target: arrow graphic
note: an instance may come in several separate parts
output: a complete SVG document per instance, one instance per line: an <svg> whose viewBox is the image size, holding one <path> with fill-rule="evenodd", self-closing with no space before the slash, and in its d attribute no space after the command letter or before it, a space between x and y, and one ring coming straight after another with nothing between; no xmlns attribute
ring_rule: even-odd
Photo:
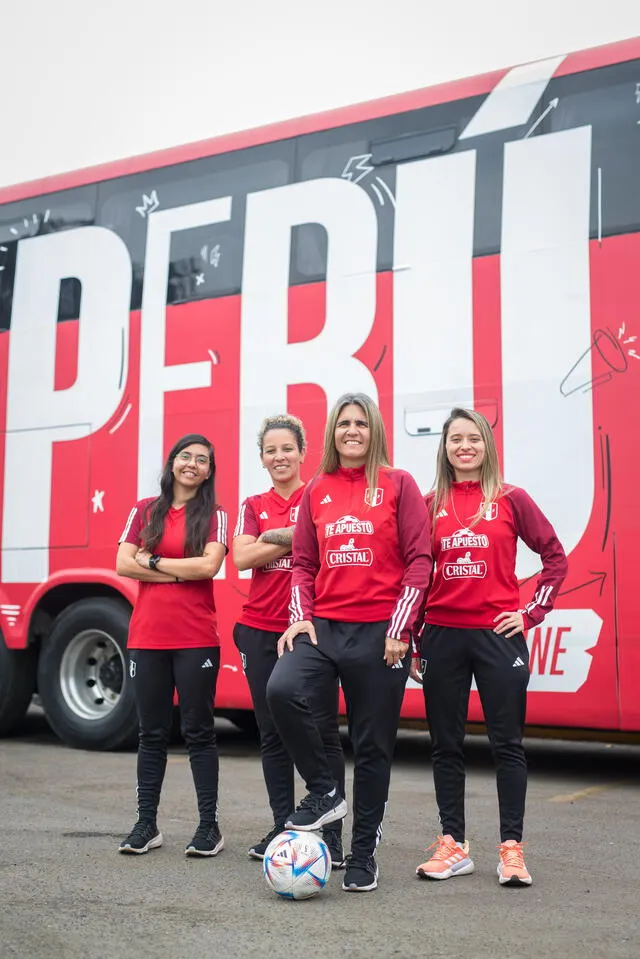
<svg viewBox="0 0 640 959"><path fill-rule="evenodd" d="M599 582L600 584L599 594L601 597L607 576L607 572L588 571L595 578L585 582L559 593L558 596L562 596L567 595L581 589Z"/></svg>
<svg viewBox="0 0 640 959"><path fill-rule="evenodd" d="M543 113L541 115L534 123L524 137L525 139L531 136L531 135L539 125L550 112L550 111L558 106L559 102L559 98L556 97L550 101Z"/></svg>

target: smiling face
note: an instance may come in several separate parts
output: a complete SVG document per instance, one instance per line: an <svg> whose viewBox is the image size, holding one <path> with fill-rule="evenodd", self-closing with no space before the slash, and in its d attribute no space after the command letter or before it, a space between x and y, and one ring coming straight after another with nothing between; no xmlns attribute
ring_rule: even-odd
<svg viewBox="0 0 640 959"><path fill-rule="evenodd" d="M334 433L335 446L341 466L354 468L365 465L370 444L370 430L367 416L364 410L357 404L348 404L339 413Z"/></svg>
<svg viewBox="0 0 640 959"><path fill-rule="evenodd" d="M174 456L172 471L175 482L187 489L195 492L209 476L211 469L209 450L204 444L192 443L181 450Z"/></svg>
<svg viewBox="0 0 640 959"><path fill-rule="evenodd" d="M476 481L480 479L481 469L485 456L485 443L479 430L473 421L463 417L459 417L452 422L447 433L446 442L446 449L447 459L454 469L456 481Z"/></svg>
<svg viewBox="0 0 640 959"><path fill-rule="evenodd" d="M304 454L298 447L295 435L291 430L284 428L270 429L265 433L262 443L261 459L275 486L285 486L300 479L300 467L304 459Z"/></svg>

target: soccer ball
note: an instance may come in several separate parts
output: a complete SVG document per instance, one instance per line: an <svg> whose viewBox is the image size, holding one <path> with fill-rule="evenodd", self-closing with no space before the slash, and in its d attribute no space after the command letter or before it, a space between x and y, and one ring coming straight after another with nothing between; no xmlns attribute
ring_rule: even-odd
<svg viewBox="0 0 640 959"><path fill-rule="evenodd" d="M313 897L323 889L331 875L331 857L326 844L314 833L289 830L281 833L272 840L264 853L263 868L267 883L275 893L285 898L300 900Z"/></svg>

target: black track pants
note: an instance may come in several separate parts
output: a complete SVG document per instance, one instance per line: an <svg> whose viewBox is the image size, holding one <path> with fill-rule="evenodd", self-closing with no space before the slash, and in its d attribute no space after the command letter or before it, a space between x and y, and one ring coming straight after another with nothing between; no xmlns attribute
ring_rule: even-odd
<svg viewBox="0 0 640 959"><path fill-rule="evenodd" d="M217 817L219 761L214 726L213 706L220 659L219 647L201 647L197 648L167 650L129 649L130 669L139 721L139 741L137 771L138 818L155 820L167 761L167 752L172 723L174 688L177 689L181 715L181 728L187 747L197 798L199 815L202 822L214 822Z"/></svg>
<svg viewBox="0 0 640 959"><path fill-rule="evenodd" d="M399 668L388 668L383 659L387 622L358 624L313 618L319 645L313 647L307 635L296 637L293 652L285 651L272 672L267 687L267 700L276 726L310 792L325 793L340 787L332 770L318 725L310 704L322 689L333 692L333 684L340 678L346 702L349 733L354 753L354 778L352 854L359 860L373 854L382 832L382 822L388 795L391 765L410 657L408 653Z"/></svg>
<svg viewBox="0 0 640 959"><path fill-rule="evenodd" d="M524 636L519 634L509 639L488 629L461 629L428 625L423 633L421 652L423 666L425 703L431 738L434 782L443 834L450 834L457 842L465 839L465 771L463 747L470 689L474 677L479 692L497 771L497 780L501 841L522 839L527 781L527 765L522 741L526 711L526 694L529 678L529 653Z"/></svg>
<svg viewBox="0 0 640 959"><path fill-rule="evenodd" d="M277 651L277 642L281 634L258 629L237 623L234 629L234 640L242 658L243 666L250 690L260 734L262 768L275 824L283 824L294 809L294 765L290 755L278 732L268 707L266 695L267 683L278 660ZM344 759L338 728L338 681L334 676L329 682L320 684L312 703L313 710L333 776L343 795L345 790L345 774ZM339 830L342 824L336 824L335 829Z"/></svg>

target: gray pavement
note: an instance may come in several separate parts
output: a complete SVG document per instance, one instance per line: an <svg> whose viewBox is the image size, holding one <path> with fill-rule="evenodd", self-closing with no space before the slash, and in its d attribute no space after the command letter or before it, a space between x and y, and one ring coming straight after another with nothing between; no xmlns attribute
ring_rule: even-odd
<svg viewBox="0 0 640 959"><path fill-rule="evenodd" d="M144 857L122 857L115 848L134 820L134 753L90 753L66 749L51 735L38 711L31 712L18 736L0 742L0 956L4 959L97 959L143 957L158 959L315 955L361 959L414 957L482 959L486 957L636 959L640 956L638 863L640 859L640 748L628 746L530 742L530 783L527 822L527 863L535 879L531 889L502 889L496 881L497 812L490 752L481 740L470 741L467 793L467 828L476 865L475 874L439 883L417 881L413 872L437 829L426 736L408 731L400 733L384 839L379 851L380 885L375 893L356 895L340 891L341 873L334 873L326 890L308 902L279 900L265 885L260 864L248 860L246 850L269 826L258 752L252 739L221 722L221 821L227 847L216 860L186 860L182 851L194 828L195 803L187 760L180 746L171 751L159 818L166 845Z"/></svg>

